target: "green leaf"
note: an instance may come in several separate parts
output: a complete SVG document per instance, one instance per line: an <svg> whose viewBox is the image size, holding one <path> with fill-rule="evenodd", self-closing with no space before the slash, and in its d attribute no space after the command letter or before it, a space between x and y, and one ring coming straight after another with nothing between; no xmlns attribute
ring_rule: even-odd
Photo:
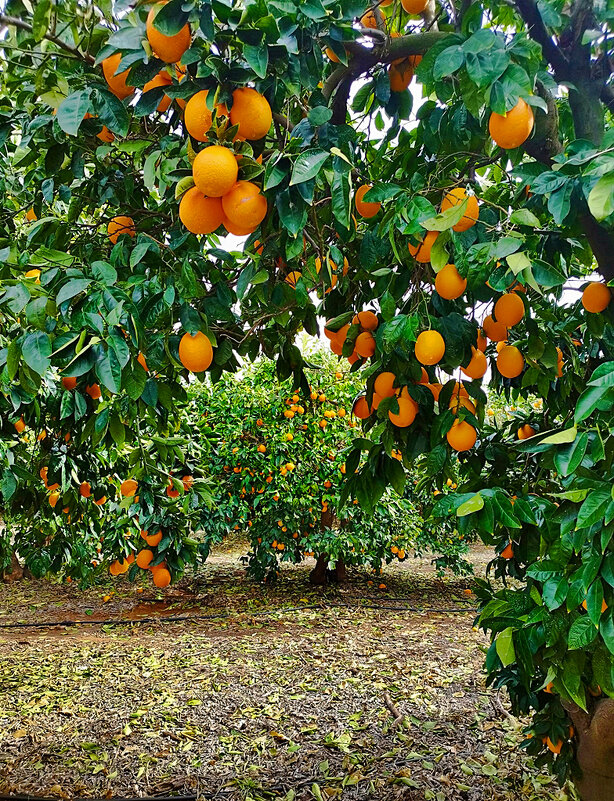
<svg viewBox="0 0 614 801"><path fill-rule="evenodd" d="M91 279L71 279L60 289L56 297L56 302L58 306L74 297L84 291L91 283Z"/></svg>
<svg viewBox="0 0 614 801"><path fill-rule="evenodd" d="M32 370L41 376L45 373L49 366L52 349L49 335L42 331L26 334L21 347L23 359Z"/></svg>
<svg viewBox="0 0 614 801"><path fill-rule="evenodd" d="M67 97L59 107L57 111L57 119L58 123L64 132L72 136L76 136L82 121L90 106L90 89L84 89L73 93Z"/></svg>
<svg viewBox="0 0 614 801"><path fill-rule="evenodd" d="M588 198L588 202L589 208L593 216L598 220L602 220L614 212L614 173L610 172L600 178L590 192Z"/></svg>
<svg viewBox="0 0 614 801"><path fill-rule="evenodd" d="M318 173L331 154L327 151L318 150L312 149L300 154L294 164L290 181L290 185L295 185L314 178Z"/></svg>
<svg viewBox="0 0 614 801"><path fill-rule="evenodd" d="M568 646L569 650L575 650L586 647L592 643L596 637L598 632L596 627L587 616L581 616L576 619L569 630L568 637Z"/></svg>
<svg viewBox="0 0 614 801"><path fill-rule="evenodd" d="M433 69L433 79L439 80L452 74L462 67L465 61L465 56L461 45L454 45L444 49L437 57Z"/></svg>
<svg viewBox="0 0 614 801"><path fill-rule="evenodd" d="M583 432L580 436L566 446L564 446L558 450L554 457L555 467L562 476L567 476L573 473L581 463L587 448L589 439L587 433Z"/></svg>
<svg viewBox="0 0 614 801"><path fill-rule="evenodd" d="M189 11L183 11L182 9L185 4L184 0L171 0L163 6L161 4L154 20L154 27L163 34L167 36L173 36L181 30L187 22L189 17Z"/></svg>
<svg viewBox="0 0 614 801"><path fill-rule="evenodd" d="M590 416L598 407L601 401L609 394L614 394L610 388L606 386L589 386L580 396L577 402L574 417L576 423L581 422Z"/></svg>
<svg viewBox="0 0 614 801"><path fill-rule="evenodd" d="M484 506L484 500L480 493L477 493L462 504L457 510L457 517L462 517L481 510Z"/></svg>
<svg viewBox="0 0 614 801"><path fill-rule="evenodd" d="M463 216L466 210L468 202L467 198L461 202L454 205L434 217L420 222L421 226L428 231L443 231L448 230L458 223Z"/></svg>
<svg viewBox="0 0 614 801"><path fill-rule="evenodd" d="M332 110L325 106L317 106L309 110L308 117L309 122L315 127L321 126L330 120L332 116Z"/></svg>
<svg viewBox="0 0 614 801"><path fill-rule="evenodd" d="M510 221L515 224L528 226L532 227L536 227L540 225L539 219L529 210L525 208L520 208L513 212L510 217Z"/></svg>
<svg viewBox="0 0 614 801"><path fill-rule="evenodd" d="M516 661L516 656L513 639L513 631L512 627L508 627L498 634L495 641L496 652L504 667L506 667Z"/></svg>
<svg viewBox="0 0 614 801"><path fill-rule="evenodd" d="M243 49L243 54L247 62L257 76L261 78L266 77L269 57L267 46L265 44L253 45L244 44Z"/></svg>
<svg viewBox="0 0 614 801"><path fill-rule="evenodd" d="M576 524L576 528L587 528L602 519L604 515L611 498L610 487L603 489L592 490L582 504L578 513Z"/></svg>
<svg viewBox="0 0 614 801"><path fill-rule="evenodd" d="M565 444L573 442L577 436L577 429L574 425L573 427L557 432L540 440L540 445L553 444Z"/></svg>

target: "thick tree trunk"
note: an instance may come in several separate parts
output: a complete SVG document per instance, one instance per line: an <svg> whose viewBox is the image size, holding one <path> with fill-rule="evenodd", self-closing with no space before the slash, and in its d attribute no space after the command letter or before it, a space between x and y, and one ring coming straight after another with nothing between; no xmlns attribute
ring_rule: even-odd
<svg viewBox="0 0 614 801"><path fill-rule="evenodd" d="M327 554L320 554L317 559L316 564L309 577L311 583L318 586L322 586L326 584L330 581L334 581L338 583L343 583L346 579L346 568L343 558L338 559L333 570L327 568L329 558Z"/></svg>
<svg viewBox="0 0 614 801"><path fill-rule="evenodd" d="M24 568L22 568L15 553L13 553L11 559L11 565L2 573L1 577L3 583L11 583L23 579L25 573Z"/></svg>
<svg viewBox="0 0 614 801"><path fill-rule="evenodd" d="M614 699L607 698L598 700L592 715L573 705L568 705L567 710L573 722L578 741L577 758L581 773L574 781L583 801L614 801Z"/></svg>

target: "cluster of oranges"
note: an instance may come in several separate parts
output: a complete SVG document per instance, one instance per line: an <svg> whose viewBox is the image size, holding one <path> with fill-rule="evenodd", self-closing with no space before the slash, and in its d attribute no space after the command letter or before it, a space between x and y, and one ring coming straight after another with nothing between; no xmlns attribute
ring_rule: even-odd
<svg viewBox="0 0 614 801"><path fill-rule="evenodd" d="M110 574L115 577L127 572L135 561L138 567L151 572L154 585L160 588L167 587L171 582L171 574L165 562L153 565L151 564L155 558L155 553L151 549L159 545L163 537L161 529L154 534L150 535L148 531L142 530L140 534L150 548L144 548L137 552L136 557L133 552L125 558L116 560L111 563L109 570Z"/></svg>

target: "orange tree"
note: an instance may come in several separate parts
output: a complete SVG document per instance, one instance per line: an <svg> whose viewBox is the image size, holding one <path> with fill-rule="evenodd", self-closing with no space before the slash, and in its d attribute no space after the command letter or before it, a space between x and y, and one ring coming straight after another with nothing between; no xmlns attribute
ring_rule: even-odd
<svg viewBox="0 0 614 801"><path fill-rule="evenodd" d="M273 363L265 359L243 369L239 377L229 375L212 386L195 385L191 393L201 434L210 447L206 466L217 490L211 508L205 511L202 527L207 539L217 539L234 530L246 532L251 544L249 571L257 577L276 577L279 562L299 563L306 555L318 558L310 580L323 584L329 564L335 578L342 581L346 565L368 565L378 571L383 562L408 559L411 551L434 551L438 566L461 569L460 556L467 546L447 526L428 527L421 518L416 502L388 490L368 514L355 501L340 508L339 500L346 471L345 456L357 423L350 413L360 382L360 374L341 371L335 361L316 351L308 355L309 392L293 391L291 383L278 384Z"/></svg>
<svg viewBox="0 0 614 801"><path fill-rule="evenodd" d="M67 2L9 0L0 17L4 32L0 96L3 206L1 220L2 401L6 423L35 430L49 380L78 378L78 392L99 384L102 398L87 405L75 447L90 451L97 423L104 432L96 447L113 447L114 433L104 426L104 405L112 395L130 399L119 422L129 440L144 417L164 435L190 373L214 379L261 354L275 358L278 376L308 393L303 357L293 341L301 328L315 335L322 316L334 352L350 361L366 387L354 410L366 429L344 460L348 477L338 505L353 497L370 514L391 484L401 491L408 468L418 456L435 487L457 470L461 490L438 501L432 514L451 516L495 546L497 571L520 582L499 592L483 583L481 623L493 636L487 664L492 681L508 687L515 710L533 714L526 746L565 775L574 768L584 799L613 796L612 659L614 648L612 549L612 304L613 196L611 12L603 2L547 0L385 0L368 8L354 0L214 0L172 0L162 5ZM544 406L522 425L524 440L510 426L491 427L485 416L485 383L493 393L541 397ZM4 443L3 497L20 496L33 480L11 461L13 432ZM218 238L225 232L248 238L237 253ZM169 449L156 441L157 464L171 470ZM75 491L65 472L59 492Z"/></svg>

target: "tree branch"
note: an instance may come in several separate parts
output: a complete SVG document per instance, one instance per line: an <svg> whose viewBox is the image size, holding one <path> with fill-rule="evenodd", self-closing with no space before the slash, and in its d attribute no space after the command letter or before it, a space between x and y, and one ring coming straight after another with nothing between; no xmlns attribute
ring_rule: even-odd
<svg viewBox="0 0 614 801"><path fill-rule="evenodd" d="M543 54L554 70L557 81L566 80L569 65L565 56L548 32L544 23L535 0L515 0L516 7L527 27L530 36L541 45Z"/></svg>
<svg viewBox="0 0 614 801"><path fill-rule="evenodd" d="M62 40L58 37L50 33L46 33L43 38L54 43L60 48L66 52L90 64L94 64L96 59L88 53L83 53L77 48L73 47ZM21 19L3 14L0 14L0 25L7 26L13 26L29 33L33 33L33 26Z"/></svg>

